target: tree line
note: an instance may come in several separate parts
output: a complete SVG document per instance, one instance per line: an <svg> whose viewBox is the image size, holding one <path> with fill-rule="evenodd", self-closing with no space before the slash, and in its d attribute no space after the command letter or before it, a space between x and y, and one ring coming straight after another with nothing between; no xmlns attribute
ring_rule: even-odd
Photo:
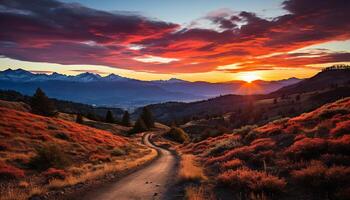
<svg viewBox="0 0 350 200"><path fill-rule="evenodd" d="M41 88L37 88L36 92L31 99L30 102L32 113L40 115L49 117L57 115L57 111L53 102L44 92ZM141 114L136 121L133 127L129 132L130 134L149 130L154 127L154 119L152 113L148 107L144 107ZM130 115L128 111L124 111L124 113L120 121L116 119L111 110L108 110L104 119L103 122L108 123L114 123L119 124L125 126L133 126L130 119ZM94 120L95 120L102 121L92 114L84 116L80 113L77 113L76 118L76 122L82 124L84 123L84 117Z"/></svg>

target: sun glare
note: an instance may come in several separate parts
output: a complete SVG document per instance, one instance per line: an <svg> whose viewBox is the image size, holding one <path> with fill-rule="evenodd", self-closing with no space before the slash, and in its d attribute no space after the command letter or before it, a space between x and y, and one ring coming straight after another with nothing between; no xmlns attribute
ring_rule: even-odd
<svg viewBox="0 0 350 200"><path fill-rule="evenodd" d="M260 79L262 78L258 75L254 73L245 73L241 75L240 78L240 79L249 83L250 83L256 80Z"/></svg>

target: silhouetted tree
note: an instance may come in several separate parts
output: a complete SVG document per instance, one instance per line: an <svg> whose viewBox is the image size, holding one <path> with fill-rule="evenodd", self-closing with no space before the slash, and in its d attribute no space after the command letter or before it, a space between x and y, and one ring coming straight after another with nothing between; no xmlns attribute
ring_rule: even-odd
<svg viewBox="0 0 350 200"><path fill-rule="evenodd" d="M77 114L76 118L76 122L80 124L83 124L83 118L81 114Z"/></svg>
<svg viewBox="0 0 350 200"><path fill-rule="evenodd" d="M153 128L154 126L154 119L152 114L149 108L148 107L144 107L140 117L141 117L145 124L148 129Z"/></svg>
<svg viewBox="0 0 350 200"><path fill-rule="evenodd" d="M275 98L273 102L273 104L277 104L277 98Z"/></svg>
<svg viewBox="0 0 350 200"><path fill-rule="evenodd" d="M145 123L142 118L139 118L136 122L134 126L129 132L130 134L142 132L147 131L148 129Z"/></svg>
<svg viewBox="0 0 350 200"><path fill-rule="evenodd" d="M93 113L89 112L86 117L91 120L93 120L98 121L98 120L97 116Z"/></svg>
<svg viewBox="0 0 350 200"><path fill-rule="evenodd" d="M109 109L106 114L105 122L110 123L114 123L115 121L113 114Z"/></svg>
<svg viewBox="0 0 350 200"><path fill-rule="evenodd" d="M298 94L295 99L296 101L300 101L300 96L301 98L300 94Z"/></svg>
<svg viewBox="0 0 350 200"><path fill-rule="evenodd" d="M55 108L53 103L40 88L37 88L36 92L35 93L31 99L30 104L31 108L33 113L40 115L47 116L53 116L55 113Z"/></svg>
<svg viewBox="0 0 350 200"><path fill-rule="evenodd" d="M130 126L131 122L130 124L130 116L128 111L125 111L122 118L122 123L121 121L122 125L126 126Z"/></svg>

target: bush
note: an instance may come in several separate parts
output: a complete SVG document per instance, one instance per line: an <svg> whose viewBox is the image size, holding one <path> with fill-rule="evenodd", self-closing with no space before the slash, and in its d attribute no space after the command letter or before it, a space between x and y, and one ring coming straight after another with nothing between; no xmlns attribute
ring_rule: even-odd
<svg viewBox="0 0 350 200"><path fill-rule="evenodd" d="M170 131L164 134L164 137L177 142L179 143L183 143L189 141L189 137L187 133L182 130L181 128L173 127L172 127Z"/></svg>
<svg viewBox="0 0 350 200"><path fill-rule="evenodd" d="M117 147L113 149L111 153L112 156L119 156L126 155L126 151L118 147Z"/></svg>
<svg viewBox="0 0 350 200"><path fill-rule="evenodd" d="M349 134L350 132L350 120L346 120L348 121L344 121L337 123L335 128L331 130L331 134L337 137L340 136L344 136L342 135Z"/></svg>
<svg viewBox="0 0 350 200"><path fill-rule="evenodd" d="M63 152L60 148L53 144L51 144L36 149L36 156L35 156L30 159L29 166L33 169L40 171L44 171L50 168L56 168L61 169L66 167L69 165L70 161L69 157Z"/></svg>
<svg viewBox="0 0 350 200"><path fill-rule="evenodd" d="M67 173L64 170L52 168L50 168L42 174L45 176L47 181L49 181L53 179L62 179L62 180L66 178L67 177Z"/></svg>
<svg viewBox="0 0 350 200"><path fill-rule="evenodd" d="M316 162L312 162L309 166L303 169L291 171L291 175L292 178L299 186L308 188L318 189L326 187L325 177L325 173L327 169L322 163Z"/></svg>
<svg viewBox="0 0 350 200"><path fill-rule="evenodd" d="M70 139L69 136L64 133L59 133L55 134L55 136L56 138L68 141Z"/></svg>
<svg viewBox="0 0 350 200"><path fill-rule="evenodd" d="M298 160L303 159L309 160L310 159L319 157L321 154L327 150L327 141L323 139L317 138L305 138L296 142L286 150L287 155L290 157Z"/></svg>
<svg viewBox="0 0 350 200"><path fill-rule="evenodd" d="M219 141L219 142L215 144L215 146L211 148L206 151L206 156L217 156L221 154L225 151L231 149L238 148L236 147L240 147L243 145L236 139L226 139L228 140Z"/></svg>
<svg viewBox="0 0 350 200"><path fill-rule="evenodd" d="M242 169L238 170L230 170L219 175L218 179L219 183L229 186L237 191L243 191L246 195L252 192L255 193L262 193L267 195L271 195L277 193L282 192L286 184L285 180L268 174L264 172L256 171L248 169Z"/></svg>
<svg viewBox="0 0 350 200"><path fill-rule="evenodd" d="M241 160L237 159L232 159L234 160L227 161L221 164L221 168L224 170L229 169L236 169L242 166L243 164L243 162Z"/></svg>
<svg viewBox="0 0 350 200"><path fill-rule="evenodd" d="M3 180L7 180L20 178L24 177L24 171L13 166L0 161L0 181Z"/></svg>
<svg viewBox="0 0 350 200"><path fill-rule="evenodd" d="M349 114L350 112L350 110L348 109L338 108L334 109L335 108L331 109L327 109L323 111L319 114L319 118L323 120L331 118L336 115L338 114L343 115Z"/></svg>
<svg viewBox="0 0 350 200"><path fill-rule="evenodd" d="M291 176L295 183L299 185L303 188L307 188L307 190L311 189L318 192L328 193L332 194L338 189L350 184L347 182L350 178L350 167L338 166L327 167L320 162L312 162L308 167L299 170L295 170L291 172Z"/></svg>

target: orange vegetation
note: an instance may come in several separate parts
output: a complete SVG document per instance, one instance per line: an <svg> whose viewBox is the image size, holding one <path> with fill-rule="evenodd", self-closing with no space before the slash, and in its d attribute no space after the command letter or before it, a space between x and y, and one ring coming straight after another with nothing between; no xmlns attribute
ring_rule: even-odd
<svg viewBox="0 0 350 200"><path fill-rule="evenodd" d="M314 111L303 114L297 117L280 119L260 127L248 126L235 130L231 134L227 134L182 147L184 152L192 152L215 174L217 183L236 191L233 198L249 198L253 195L268 198L275 198L279 195L278 199L290 198L299 199L307 196L318 199L348 199L350 189L350 170L350 97L330 104L325 105Z"/></svg>
<svg viewBox="0 0 350 200"><path fill-rule="evenodd" d="M202 168L198 165L194 159L196 158L192 155L184 154L186 155L181 155L181 160L180 164L179 177L182 181L200 181L206 179L206 176L205 176Z"/></svg>
<svg viewBox="0 0 350 200"><path fill-rule="evenodd" d="M90 181L103 177L107 174L114 173L119 173L141 165L156 157L156 151L148 148L146 146L137 144L134 140L93 128L72 122L52 117L43 117L26 112L18 111L3 107L0 107L0 187L1 199L7 200L11 199L22 200L34 195L39 195L51 190L74 185L78 183Z"/></svg>
<svg viewBox="0 0 350 200"><path fill-rule="evenodd" d="M22 112L0 107L0 134L1 140L0 145L5 149L1 151L3 156L1 157L2 161L15 165L25 164L35 153L37 148L52 143L59 146L60 150L70 155L74 162L81 162L88 159L93 154L108 154L110 150L116 147L122 146L128 143L127 139L112 134L103 130L99 130L75 123L53 118L44 117L36 115L30 113Z"/></svg>

